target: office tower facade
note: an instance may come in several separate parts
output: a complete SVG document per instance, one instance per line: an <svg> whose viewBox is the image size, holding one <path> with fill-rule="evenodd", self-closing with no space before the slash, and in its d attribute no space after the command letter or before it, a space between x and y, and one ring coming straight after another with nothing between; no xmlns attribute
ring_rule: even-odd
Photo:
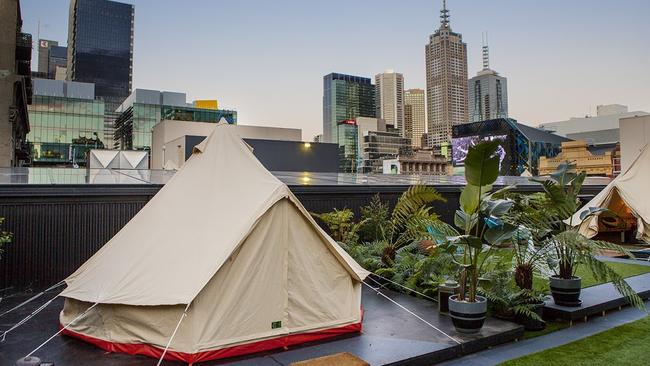
<svg viewBox="0 0 650 366"><path fill-rule="evenodd" d="M402 137L396 129L390 131L370 131L363 136L362 167L360 170L365 173L383 173L383 159L395 159L402 154L412 154L412 144L409 138Z"/></svg>
<svg viewBox="0 0 650 366"><path fill-rule="evenodd" d="M462 35L451 30L449 18L449 12L446 7L446 2L443 0L443 8L440 15L441 23L439 29L429 37L429 42L425 48L426 70L428 127L429 141L435 146L449 145L452 137L452 126L468 122L467 65L467 46L462 40Z"/></svg>
<svg viewBox="0 0 650 366"><path fill-rule="evenodd" d="M333 143L337 143L338 139L337 135L339 122L356 119L358 117L376 117L375 88L370 79L363 77L334 73L332 73L324 76L323 113L323 138L324 142Z"/></svg>
<svg viewBox="0 0 650 366"><path fill-rule="evenodd" d="M22 20L19 0L3 0L0 4L0 167L22 166L29 162L29 147L25 138L30 129L27 109L27 105L31 103L32 95L31 69L32 47L32 39L30 34L22 33Z"/></svg>
<svg viewBox="0 0 650 366"><path fill-rule="evenodd" d="M475 77L471 78L468 82L470 117L470 122L475 122L499 118L508 118L507 79L501 76L489 67L489 50L485 36L482 50L483 56L483 69L477 73Z"/></svg>
<svg viewBox="0 0 650 366"><path fill-rule="evenodd" d="M403 136L405 132L404 119L404 84L403 75L387 69L384 73L378 74L375 77L377 108L377 117L386 121L386 124L390 125L399 130Z"/></svg>
<svg viewBox="0 0 650 366"><path fill-rule="evenodd" d="M43 73L49 73L49 50L51 46L58 46L58 42L53 40L39 39L38 54L38 72Z"/></svg>
<svg viewBox="0 0 650 366"><path fill-rule="evenodd" d="M109 0L71 0L69 15L67 72L67 80L94 83L96 97L104 101L106 110L105 129L105 136L112 136L114 120L117 116L113 112L131 92L132 80L134 17L134 6Z"/></svg>
<svg viewBox="0 0 650 366"><path fill-rule="evenodd" d="M411 139L412 145L414 147L422 147L422 137L426 131L425 95L425 91L422 89L407 89L404 94L404 137Z"/></svg>
<svg viewBox="0 0 650 366"><path fill-rule="evenodd" d="M57 41L41 39L39 40L38 57L38 72L42 77L50 79L55 79L57 68L67 68L67 47L59 46Z"/></svg>
<svg viewBox="0 0 650 366"><path fill-rule="evenodd" d="M34 79L34 93L33 102L29 107L30 125L31 129L27 136L31 149L32 165L84 165L87 151L91 149L101 149L105 147L103 131L104 117L104 101L94 99L94 85L90 83L72 82L44 79Z"/></svg>
<svg viewBox="0 0 650 366"><path fill-rule="evenodd" d="M48 69L47 74L49 79L56 79L57 70L62 68L67 70L67 47L59 46L50 46L48 54Z"/></svg>
<svg viewBox="0 0 650 366"><path fill-rule="evenodd" d="M152 128L158 123L164 120L169 120L218 123L223 117L229 124L237 124L237 111L223 110L208 108L197 108L194 104L186 102L186 93L141 89L135 89L116 110L117 117L115 123L115 130L112 141L114 149L129 150L150 150L152 145Z"/></svg>
<svg viewBox="0 0 650 366"><path fill-rule="evenodd" d="M350 173L356 173L359 166L358 133L358 127L355 120L343 120L345 121L338 122L336 126L337 130L336 134L339 151L339 172Z"/></svg>

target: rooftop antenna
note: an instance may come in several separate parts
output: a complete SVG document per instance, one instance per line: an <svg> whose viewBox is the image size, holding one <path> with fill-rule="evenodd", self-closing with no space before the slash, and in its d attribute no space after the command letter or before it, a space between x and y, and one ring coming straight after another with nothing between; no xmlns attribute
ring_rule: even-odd
<svg viewBox="0 0 650 366"><path fill-rule="evenodd" d="M489 53L488 38L488 34L489 33L486 32L482 33L482 53L483 69L485 70L489 69Z"/></svg>
<svg viewBox="0 0 650 366"><path fill-rule="evenodd" d="M443 7L441 11L440 12L441 26L447 28L449 27L449 11L446 7L446 0L443 0Z"/></svg>

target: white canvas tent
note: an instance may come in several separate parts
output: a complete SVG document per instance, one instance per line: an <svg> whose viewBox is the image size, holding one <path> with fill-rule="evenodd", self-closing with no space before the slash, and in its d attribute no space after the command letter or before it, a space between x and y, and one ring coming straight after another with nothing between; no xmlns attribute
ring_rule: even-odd
<svg viewBox="0 0 650 366"><path fill-rule="evenodd" d="M636 222L636 238L650 244L650 201L648 197L648 190L650 182L650 146L646 145L628 169L613 180L596 196L574 215L573 222L580 222L580 213L591 207L606 208L616 213L621 220L631 220ZM580 225L580 232L587 237L593 237L600 232L603 224L598 216L593 216Z"/></svg>
<svg viewBox="0 0 650 366"><path fill-rule="evenodd" d="M65 332L100 346L106 350L160 356L188 304L187 315L179 327L166 356L189 363L250 353L361 330L361 282L368 273L362 268L319 227L289 189L263 167L230 125L220 122L214 132L197 147L189 160L144 208L91 258L66 280L67 287L61 294L67 299L59 320L63 326L76 319Z"/></svg>

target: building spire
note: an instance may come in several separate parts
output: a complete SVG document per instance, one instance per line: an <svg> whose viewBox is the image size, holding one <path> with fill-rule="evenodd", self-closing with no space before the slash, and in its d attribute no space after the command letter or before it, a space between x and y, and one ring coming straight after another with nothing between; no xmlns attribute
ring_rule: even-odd
<svg viewBox="0 0 650 366"><path fill-rule="evenodd" d="M485 70L489 69L489 53L488 38L488 34L489 33L485 32L482 35L482 53L483 69Z"/></svg>
<svg viewBox="0 0 650 366"><path fill-rule="evenodd" d="M448 28L449 26L449 11L446 7L446 0L443 0L443 7L441 11L440 10L441 27Z"/></svg>

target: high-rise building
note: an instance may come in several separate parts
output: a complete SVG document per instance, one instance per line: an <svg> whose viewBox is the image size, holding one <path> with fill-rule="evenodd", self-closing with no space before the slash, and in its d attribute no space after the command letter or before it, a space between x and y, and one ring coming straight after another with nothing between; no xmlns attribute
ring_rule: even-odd
<svg viewBox="0 0 650 366"><path fill-rule="evenodd" d="M468 84L470 116L470 121L475 122L499 118L508 118L507 79L501 76L489 67L489 50L485 36L482 50L483 56L483 69L477 73L477 75L469 80Z"/></svg>
<svg viewBox="0 0 650 366"><path fill-rule="evenodd" d="M428 127L429 140L436 146L448 145L452 137L452 126L468 122L467 63L467 46L462 40L462 35L451 30L449 18L449 12L446 7L446 2L443 0L443 8L440 13L440 27L430 36L429 41L425 48L426 68L427 101Z"/></svg>
<svg viewBox="0 0 650 366"><path fill-rule="evenodd" d="M48 56L48 65L47 74L49 79L56 79L57 70L62 68L67 69L67 47L61 46L50 46Z"/></svg>
<svg viewBox="0 0 650 366"><path fill-rule="evenodd" d="M67 72L67 79L73 81L87 82L95 84L95 91L96 97L103 100L106 108L105 133L107 137L113 135L113 126L116 116L113 112L131 92L132 82L134 17L134 6L109 0L71 0L69 16Z"/></svg>
<svg viewBox="0 0 650 366"><path fill-rule="evenodd" d="M2 0L0 4L0 167L22 166L29 162L29 147L25 138L30 128L27 106L32 100L31 65L32 51L32 39L30 34L22 33L22 20L19 0Z"/></svg>
<svg viewBox="0 0 650 366"><path fill-rule="evenodd" d="M63 46L59 46L57 41L41 39L39 40L38 57L38 74L44 78L55 79L57 68L67 68L67 47Z"/></svg>
<svg viewBox="0 0 650 366"><path fill-rule="evenodd" d="M333 143L337 143L338 139L337 134L339 122L356 119L358 117L376 117L375 88L370 79L363 77L334 73L332 73L324 76L323 113L323 138L324 142Z"/></svg>
<svg viewBox="0 0 650 366"><path fill-rule="evenodd" d="M53 40L39 39L38 56L38 72L45 73L49 73L49 50L51 46L58 46L58 42Z"/></svg>
<svg viewBox="0 0 650 366"><path fill-rule="evenodd" d="M218 123L223 117L229 124L237 124L237 111L213 109L211 103L210 108L197 108L193 103L186 103L186 93L141 89L136 89L116 110L117 116L115 123L115 130L113 138L114 148L124 150L150 150L152 145L152 128L158 123L164 120L170 120Z"/></svg>
<svg viewBox="0 0 650 366"><path fill-rule="evenodd" d="M392 70L387 70L383 73L377 74L375 77L377 108L377 117L385 120L386 124L390 125L399 130L402 135L404 135L404 86L403 75Z"/></svg>
<svg viewBox="0 0 650 366"><path fill-rule="evenodd" d="M358 127L355 120L345 120L337 123L336 128L337 143L339 148L339 172L350 173L355 173L359 167L358 132Z"/></svg>
<svg viewBox="0 0 650 366"><path fill-rule="evenodd" d="M414 147L422 147L422 137L426 131L425 97L425 91L421 89L407 89L404 94L404 137L411 139L412 145Z"/></svg>
<svg viewBox="0 0 650 366"><path fill-rule="evenodd" d="M27 136L31 149L32 165L84 165L86 157L86 152L90 149L104 148L103 124L104 120L104 101L94 99L94 85L90 83L71 82L43 79L34 79L34 93L33 102L29 107L30 124L31 130Z"/></svg>

